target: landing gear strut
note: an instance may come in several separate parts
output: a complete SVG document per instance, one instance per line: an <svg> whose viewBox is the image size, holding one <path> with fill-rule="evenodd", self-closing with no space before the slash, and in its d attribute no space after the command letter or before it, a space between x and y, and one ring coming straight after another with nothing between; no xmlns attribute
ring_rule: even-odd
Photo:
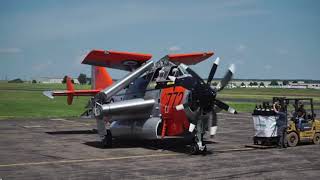
<svg viewBox="0 0 320 180"><path fill-rule="evenodd" d="M107 130L107 133L102 140L101 143L104 148L111 148L112 146L112 135L110 130Z"/></svg>
<svg viewBox="0 0 320 180"><path fill-rule="evenodd" d="M201 139L199 142L198 137L198 136L195 136L192 143L191 142L190 149L190 154L194 155L199 154L205 154L207 152L207 148L203 141L203 135L199 136L202 138L199 139Z"/></svg>
<svg viewBox="0 0 320 180"><path fill-rule="evenodd" d="M197 123L197 127L196 132L194 136L193 141L191 145L191 148L190 153L193 154L197 154L202 153L200 154L205 154L207 150L207 148L203 141L203 137L205 132L204 127L203 121L201 120L200 119Z"/></svg>

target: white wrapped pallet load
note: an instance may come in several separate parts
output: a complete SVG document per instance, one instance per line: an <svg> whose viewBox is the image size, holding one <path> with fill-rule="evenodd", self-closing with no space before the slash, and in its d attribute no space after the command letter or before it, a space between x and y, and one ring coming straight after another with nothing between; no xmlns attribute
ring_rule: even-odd
<svg viewBox="0 0 320 180"><path fill-rule="evenodd" d="M254 128L255 132L255 137L276 137L277 135L276 118L276 116L269 116L257 115L253 115Z"/></svg>

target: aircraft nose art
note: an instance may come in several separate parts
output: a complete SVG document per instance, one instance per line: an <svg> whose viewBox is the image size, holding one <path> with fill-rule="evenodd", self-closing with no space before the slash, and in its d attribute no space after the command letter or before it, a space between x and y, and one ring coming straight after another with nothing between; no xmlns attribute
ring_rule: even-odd
<svg viewBox="0 0 320 180"><path fill-rule="evenodd" d="M82 64L86 64L91 65L100 66L123 70L130 71L137 68L143 63L151 59L152 55L151 54L147 54L128 52L112 51L96 50L92 50L85 58L82 62Z"/></svg>

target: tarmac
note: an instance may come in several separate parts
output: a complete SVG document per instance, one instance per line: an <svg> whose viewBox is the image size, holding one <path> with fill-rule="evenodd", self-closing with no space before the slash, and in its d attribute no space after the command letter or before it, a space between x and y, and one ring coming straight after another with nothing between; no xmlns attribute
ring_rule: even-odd
<svg viewBox="0 0 320 180"><path fill-rule="evenodd" d="M46 179L176 179L306 179L320 179L320 146L308 144L284 149L273 148L269 149L258 149L244 147L248 144L252 144L253 128L251 114L239 114L235 115L219 113L218 134L212 139L207 138L207 155L189 155L189 146L184 140L174 139L163 141L131 141L114 140L113 149L105 149L100 146L98 137L95 131L95 121L91 119L11 119L0 121L0 180L24 179L22 180Z"/></svg>

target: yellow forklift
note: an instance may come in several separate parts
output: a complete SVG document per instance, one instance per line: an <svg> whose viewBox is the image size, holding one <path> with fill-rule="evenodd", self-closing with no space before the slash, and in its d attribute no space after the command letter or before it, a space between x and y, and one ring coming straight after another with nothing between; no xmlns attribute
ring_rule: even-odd
<svg viewBox="0 0 320 180"><path fill-rule="evenodd" d="M280 102L281 106L285 108L284 109L287 114L288 119L287 138L287 142L289 147L293 147L302 142L312 142L315 144L320 144L320 119L314 119L316 118L316 114L314 112L313 103L313 99L311 98L292 98L278 97L274 97L272 102ZM300 104L306 105L311 108L310 109L308 108L304 117L299 124L299 120L296 116L297 109ZM290 110L293 110L291 114ZM294 107L289 107L292 105Z"/></svg>

